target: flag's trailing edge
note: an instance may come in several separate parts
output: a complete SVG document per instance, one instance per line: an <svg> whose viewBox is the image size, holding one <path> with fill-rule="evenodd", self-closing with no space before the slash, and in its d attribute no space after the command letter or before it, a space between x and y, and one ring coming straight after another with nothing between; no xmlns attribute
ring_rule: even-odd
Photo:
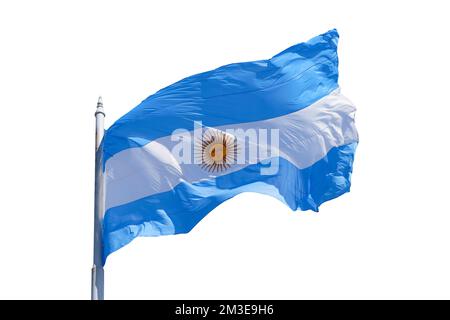
<svg viewBox="0 0 450 320"><path fill-rule="evenodd" d="M355 107L339 91L337 44L339 36L335 29L305 42L292 46L268 60L232 64L186 78L157 92L117 121L106 131L102 146L105 178L105 212L103 228L104 262L109 254L124 246L138 236L154 236L187 233L207 214L221 203L242 192L257 192L270 195L282 201L293 210L318 210L319 205L349 191L353 160L358 137L354 122Z"/></svg>

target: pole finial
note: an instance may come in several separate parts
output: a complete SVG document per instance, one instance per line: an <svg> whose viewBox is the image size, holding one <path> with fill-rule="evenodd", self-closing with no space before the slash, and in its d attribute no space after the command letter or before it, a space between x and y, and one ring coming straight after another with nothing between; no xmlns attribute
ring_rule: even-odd
<svg viewBox="0 0 450 320"><path fill-rule="evenodd" d="M95 114L96 117L98 114L102 114L104 117L105 115L103 107L103 103L102 98L103 97L99 96L97 104L97 108Z"/></svg>
<svg viewBox="0 0 450 320"><path fill-rule="evenodd" d="M102 97L100 96L99 95L98 101L98 105L103 105Z"/></svg>

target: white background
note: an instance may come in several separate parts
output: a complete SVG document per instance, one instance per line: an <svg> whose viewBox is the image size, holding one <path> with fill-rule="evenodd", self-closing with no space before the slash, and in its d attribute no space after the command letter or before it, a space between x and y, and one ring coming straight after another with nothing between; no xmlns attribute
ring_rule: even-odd
<svg viewBox="0 0 450 320"><path fill-rule="evenodd" d="M109 1L1 1L0 9L0 298L89 299L92 257L94 162L94 112L98 95L103 95L106 113L106 127L155 91L184 77L229 63L269 58L285 48L336 27L340 33L340 83L342 90L358 107L357 122L361 140L355 160L352 192L322 206L320 213L294 212L272 198L255 194L243 194L223 204L207 216L190 234L155 238L140 238L110 256L106 268L106 299L211 298L299 299L304 298L450 298L450 174L450 108L449 97L450 54L448 1L270 1Z"/></svg>

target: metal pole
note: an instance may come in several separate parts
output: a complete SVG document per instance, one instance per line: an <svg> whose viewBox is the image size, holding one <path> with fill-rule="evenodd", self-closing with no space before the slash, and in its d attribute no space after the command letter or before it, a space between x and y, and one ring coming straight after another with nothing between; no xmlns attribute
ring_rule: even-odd
<svg viewBox="0 0 450 320"><path fill-rule="evenodd" d="M104 120L105 114L104 112L102 98L99 97L95 114L96 121L95 154L95 188L94 221L94 252L91 285L91 300L104 300L104 273L102 259L102 227L104 208L104 189L101 151L99 148L101 142L104 134Z"/></svg>

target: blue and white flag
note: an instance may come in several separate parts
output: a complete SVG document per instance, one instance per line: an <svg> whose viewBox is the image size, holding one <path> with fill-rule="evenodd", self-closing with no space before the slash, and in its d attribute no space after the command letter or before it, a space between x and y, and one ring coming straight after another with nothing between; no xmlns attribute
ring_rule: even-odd
<svg viewBox="0 0 450 320"><path fill-rule="evenodd" d="M295 45L267 60L232 64L186 78L155 93L117 121L106 131L102 146L103 168L105 183L105 211L103 225L103 259L139 236L154 236L187 233L206 215L221 203L242 192L257 192L270 195L282 201L293 210L318 210L320 204L349 191L353 160L358 137L354 122L355 107L340 91L338 84L338 63L337 46L339 35L335 29L303 43Z"/></svg>

